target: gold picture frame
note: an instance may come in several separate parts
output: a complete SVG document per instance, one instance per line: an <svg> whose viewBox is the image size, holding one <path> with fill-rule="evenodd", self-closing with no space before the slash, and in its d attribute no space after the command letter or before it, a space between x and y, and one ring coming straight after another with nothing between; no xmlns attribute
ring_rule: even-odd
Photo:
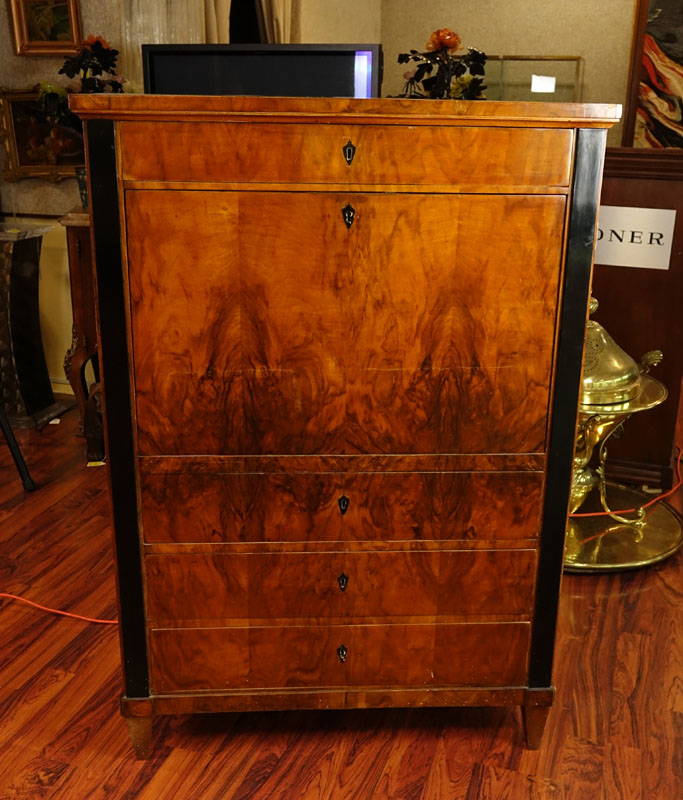
<svg viewBox="0 0 683 800"><path fill-rule="evenodd" d="M75 176L77 167L84 166L85 160L82 133L77 122L65 107L65 113L56 118L49 115L44 108L37 87L30 90L16 91L0 89L0 138L4 143L5 160L2 178L9 182L32 177L57 181Z"/></svg>
<svg viewBox="0 0 683 800"><path fill-rule="evenodd" d="M82 39L80 15L78 0L9 0L16 55L43 55L48 56L76 54L81 47Z"/></svg>

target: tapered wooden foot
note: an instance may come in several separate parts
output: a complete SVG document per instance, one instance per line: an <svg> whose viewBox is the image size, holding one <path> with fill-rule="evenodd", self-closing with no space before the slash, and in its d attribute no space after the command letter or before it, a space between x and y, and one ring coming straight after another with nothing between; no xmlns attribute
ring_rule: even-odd
<svg viewBox="0 0 683 800"><path fill-rule="evenodd" d="M550 710L550 706L522 706L522 711L526 744L529 749L539 749L548 715Z"/></svg>
<svg viewBox="0 0 683 800"><path fill-rule="evenodd" d="M151 750L152 715L145 717L125 717L135 754L137 759L145 759L149 758Z"/></svg>

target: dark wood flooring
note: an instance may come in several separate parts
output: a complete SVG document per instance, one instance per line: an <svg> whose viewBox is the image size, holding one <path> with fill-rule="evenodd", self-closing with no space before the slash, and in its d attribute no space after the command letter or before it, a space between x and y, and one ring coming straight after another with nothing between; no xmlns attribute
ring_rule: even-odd
<svg viewBox="0 0 683 800"><path fill-rule="evenodd" d="M139 800L294 800L301 798L428 800L676 800L683 797L683 563L681 553L650 569L610 576L566 575L563 585L555 678L558 692L540 751L524 750L518 709L411 710L215 715L156 719L151 760L135 761L117 704L120 689L117 629L49 615L9 600L0 600L0 800L132 798ZM59 425L18 435L39 491L25 495L4 444L0 439L0 590L87 616L114 618L116 612L105 468L85 468L83 440L74 437L78 412L70 411Z"/></svg>

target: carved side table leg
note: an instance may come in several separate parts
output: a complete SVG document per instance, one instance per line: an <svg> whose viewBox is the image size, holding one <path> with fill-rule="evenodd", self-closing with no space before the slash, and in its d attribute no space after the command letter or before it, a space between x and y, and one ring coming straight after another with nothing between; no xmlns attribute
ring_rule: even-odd
<svg viewBox="0 0 683 800"><path fill-rule="evenodd" d="M152 716L145 717L125 717L135 754L137 759L143 760L149 758L151 750Z"/></svg>
<svg viewBox="0 0 683 800"><path fill-rule="evenodd" d="M74 325L71 345L64 358L64 372L76 398L80 412L80 424L77 432L77 436L84 436L84 419L88 393L84 374L85 366L90 356L88 352L84 336L79 336Z"/></svg>
<svg viewBox="0 0 683 800"><path fill-rule="evenodd" d="M91 387L88 396L83 423L84 427L84 433L87 445L86 452L88 462L95 462L102 461L105 456L104 438L102 414L102 404L101 387L99 383L94 383Z"/></svg>

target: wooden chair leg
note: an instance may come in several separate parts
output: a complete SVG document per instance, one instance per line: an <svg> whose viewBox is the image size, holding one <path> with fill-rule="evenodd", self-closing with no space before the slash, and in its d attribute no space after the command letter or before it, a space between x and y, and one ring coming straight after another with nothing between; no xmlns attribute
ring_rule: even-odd
<svg viewBox="0 0 683 800"><path fill-rule="evenodd" d="M143 760L149 758L151 750L152 716L145 717L125 717L135 754L137 759Z"/></svg>
<svg viewBox="0 0 683 800"><path fill-rule="evenodd" d="M99 383L94 383L90 388L86 404L83 422L86 441L86 456L88 462L94 462L103 461L105 457L104 436L102 414L102 398L101 387Z"/></svg>
<svg viewBox="0 0 683 800"><path fill-rule="evenodd" d="M548 715L550 711L550 706L522 706L522 710L526 745L529 749L539 749Z"/></svg>

